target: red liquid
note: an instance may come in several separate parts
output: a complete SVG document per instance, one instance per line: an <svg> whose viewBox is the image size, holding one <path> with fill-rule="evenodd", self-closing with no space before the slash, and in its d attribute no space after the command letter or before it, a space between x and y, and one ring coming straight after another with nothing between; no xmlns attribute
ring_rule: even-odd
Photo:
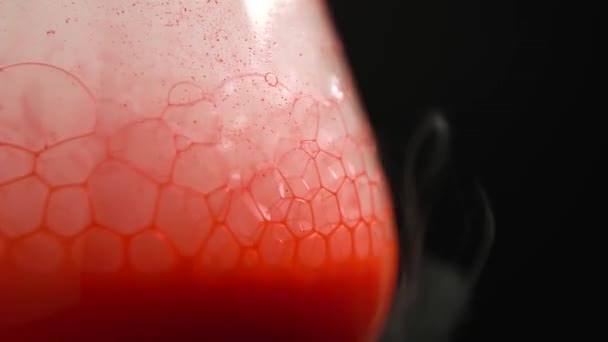
<svg viewBox="0 0 608 342"><path fill-rule="evenodd" d="M22 64L0 67L0 299L0 340L5 341L74 340L84 341L118 339L139 340L193 338L203 341L249 340L370 341L378 336L392 298L397 258L392 212L368 127L344 114L350 100L324 100L290 92L274 74L239 75L205 92L192 81L170 85L162 112L140 113L125 103L98 99L83 82L65 70L42 64Z"/></svg>

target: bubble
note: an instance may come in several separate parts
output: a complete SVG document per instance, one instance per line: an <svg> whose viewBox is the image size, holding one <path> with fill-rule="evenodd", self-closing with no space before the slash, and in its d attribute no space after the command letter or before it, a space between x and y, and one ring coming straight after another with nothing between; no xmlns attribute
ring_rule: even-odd
<svg viewBox="0 0 608 342"><path fill-rule="evenodd" d="M278 79L276 75L272 73L266 73L264 77L265 80L268 85L272 87L276 87L278 84Z"/></svg>
<svg viewBox="0 0 608 342"><path fill-rule="evenodd" d="M185 105L192 104L199 101L203 99L206 95L201 88L197 85L193 83L189 82L179 82L172 87L169 92L168 97L168 105Z"/></svg>
<svg viewBox="0 0 608 342"><path fill-rule="evenodd" d="M175 135L174 139L175 141L175 146L178 151L183 151L189 148L193 143L193 141L187 137L180 135Z"/></svg>
<svg viewBox="0 0 608 342"><path fill-rule="evenodd" d="M320 150L316 142L312 140L304 140L306 141L301 141L300 146L310 157L314 158L319 154Z"/></svg>

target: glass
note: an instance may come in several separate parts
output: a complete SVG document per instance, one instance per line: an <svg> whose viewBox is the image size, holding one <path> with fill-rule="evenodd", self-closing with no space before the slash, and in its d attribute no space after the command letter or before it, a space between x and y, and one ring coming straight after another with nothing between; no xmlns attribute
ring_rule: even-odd
<svg viewBox="0 0 608 342"><path fill-rule="evenodd" d="M398 246L394 217L386 180L378 162L373 134L365 117L340 46L322 1L288 0L117 1L15 0L0 2L0 332L1 341L32 339L157 338L199 337L216 339L370 341L380 336L393 296L397 276Z"/></svg>

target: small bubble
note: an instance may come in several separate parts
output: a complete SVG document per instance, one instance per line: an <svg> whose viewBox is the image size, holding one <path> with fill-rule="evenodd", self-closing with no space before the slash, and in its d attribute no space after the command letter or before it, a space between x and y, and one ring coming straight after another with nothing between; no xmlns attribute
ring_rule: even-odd
<svg viewBox="0 0 608 342"><path fill-rule="evenodd" d="M302 150L307 153L307 154L313 158L315 158L318 154L320 150L320 149L316 142L315 141L307 140L308 141L303 141L300 143Z"/></svg>
<svg viewBox="0 0 608 342"><path fill-rule="evenodd" d="M264 77L265 80L268 85L272 87L276 87L278 84L278 79L276 75L272 73L266 73Z"/></svg>
<svg viewBox="0 0 608 342"><path fill-rule="evenodd" d="M171 87L169 91L168 98L168 105L183 105L192 104L205 98L206 94L204 94L203 90L197 85L191 82L179 82Z"/></svg>
<svg viewBox="0 0 608 342"><path fill-rule="evenodd" d="M176 135L175 138L175 146L178 151L183 151L187 149L192 145L192 141L188 138L180 135Z"/></svg>

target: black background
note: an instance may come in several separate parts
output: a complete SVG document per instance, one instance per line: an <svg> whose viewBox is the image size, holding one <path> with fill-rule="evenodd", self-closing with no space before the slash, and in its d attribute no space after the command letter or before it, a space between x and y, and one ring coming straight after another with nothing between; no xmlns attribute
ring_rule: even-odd
<svg viewBox="0 0 608 342"><path fill-rule="evenodd" d="M600 187L600 163L604 157L605 106L601 105L604 94L597 64L598 57L600 9L580 2L490 1L470 1L410 0L406 1L332 0L330 6L356 81L378 139L386 171L392 184L398 207L403 170L403 152L420 113L430 106L437 106L445 111L452 129L451 172L465 178L477 178L485 187L492 202L497 225L496 242L487 267L475 291L473 302L474 313L455 340L480 340L487 341L560 338L570 341L585 340L595 325L593 309L603 311L599 304L600 286L596 275L605 273L600 258L602 242L599 233L606 229L605 194Z"/></svg>

